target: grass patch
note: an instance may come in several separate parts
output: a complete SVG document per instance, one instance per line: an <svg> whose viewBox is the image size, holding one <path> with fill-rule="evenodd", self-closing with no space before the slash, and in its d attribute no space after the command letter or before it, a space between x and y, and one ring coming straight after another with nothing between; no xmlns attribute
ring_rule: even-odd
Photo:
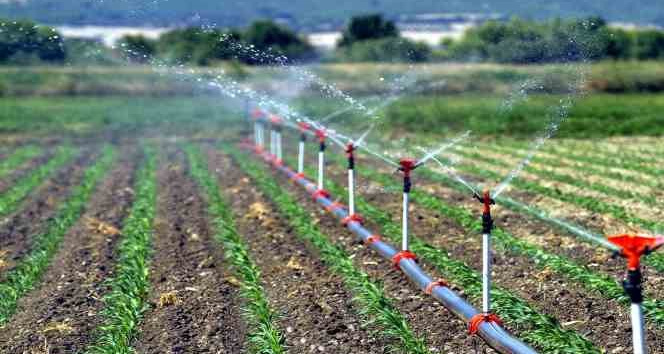
<svg viewBox="0 0 664 354"><path fill-rule="evenodd" d="M15 268L8 272L0 286L0 324L6 323L16 310L16 304L19 298L34 287L46 270L58 249L65 234L80 217L97 184L108 170L114 159L115 151L112 147L106 146L103 151L101 157L90 167L86 171L82 183L75 187L67 201L60 205L55 217L50 220L46 231L34 237L30 252L22 259L18 263Z"/></svg>
<svg viewBox="0 0 664 354"><path fill-rule="evenodd" d="M241 294L245 301L244 313L251 329L248 337L254 353L276 354L286 352L284 337L277 325L277 315L270 307L267 297L261 284L261 277L260 270L251 259L248 248L235 228L232 212L219 191L220 187L214 175L210 171L199 149L187 144L185 148L190 164L190 172L205 194L209 205L208 209L215 231L214 238L224 244L226 255L234 267L236 275L241 280Z"/></svg>
<svg viewBox="0 0 664 354"><path fill-rule="evenodd" d="M113 277L108 280L110 291L103 297L104 307L101 313L103 317L103 324L97 329L96 338L85 352L89 354L128 354L133 353L130 344L142 314L146 307L145 301L147 297L149 285L149 257L151 250L151 241L153 234L153 223L155 215L157 187L156 178L156 160L154 151L150 148L145 148L146 161L137 174L134 189L137 193L129 215L125 221L122 231L123 238L117 250L118 258Z"/></svg>

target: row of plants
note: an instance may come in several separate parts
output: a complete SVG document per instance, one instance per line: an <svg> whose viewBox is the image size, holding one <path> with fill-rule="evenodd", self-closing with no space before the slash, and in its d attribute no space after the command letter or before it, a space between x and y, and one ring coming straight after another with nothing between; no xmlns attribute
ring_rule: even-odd
<svg viewBox="0 0 664 354"><path fill-rule="evenodd" d="M549 269L578 283L589 290L594 291L609 299L615 300L628 305L630 300L625 296L622 288L617 281L606 275L597 273L564 257L547 252L539 247L519 238L500 228L496 227L492 232L496 249L504 253L532 258L538 267ZM471 234L479 234L482 229L481 220L463 208L450 205L430 193L416 189L411 192L412 202L436 211L460 224ZM643 305L646 318L659 325L664 325L664 301L648 299L644 301ZM398 182L391 175L382 173L371 168L366 167L358 171L365 177L389 188L398 188Z"/></svg>
<svg viewBox="0 0 664 354"><path fill-rule="evenodd" d="M121 233L123 237L116 251L117 261L112 277L107 280L109 291L103 298L104 307L101 312L103 319L103 324L95 330L95 338L90 346L85 351L89 354L129 354L134 352L131 346L131 342L146 306L146 300L149 288L149 259L151 251L151 242L154 230L153 226L156 210L157 183L156 178L156 159L154 150L150 147L144 147L145 161L137 173L134 188L135 194L134 201L129 214L125 220Z"/></svg>
<svg viewBox="0 0 664 354"><path fill-rule="evenodd" d="M18 181L12 187L5 191L0 196L0 216L4 216L14 211L28 194L34 189L43 183L47 178L55 173L59 169L72 160L76 154L78 150L68 146L64 146L59 148L50 160L29 173Z"/></svg>
<svg viewBox="0 0 664 354"><path fill-rule="evenodd" d="M612 204L590 197L565 193L559 189L543 186L535 182L522 179L515 179L512 183L513 186L524 191L537 195L542 195L581 207L595 213L602 214L608 214L616 219L629 224L634 224L649 230L659 230L664 228L664 224L654 221L645 219L628 212L623 206ZM494 171L483 169L468 163L462 163L456 165L459 170L469 174L489 180L500 180L505 177ZM494 159L476 156L476 154L467 154L468 157L477 158L481 158L488 163L492 163Z"/></svg>
<svg viewBox="0 0 664 354"><path fill-rule="evenodd" d="M23 164L39 155L43 150L37 146L31 145L20 147L14 151L7 157L0 162L0 177L3 177L7 175Z"/></svg>
<svg viewBox="0 0 664 354"><path fill-rule="evenodd" d="M531 163L526 166L524 170L543 179L546 179L570 185L581 189L596 191L610 197L615 196L625 199L630 199L643 202L650 206L654 206L658 203L653 195L647 195L640 193L616 188L597 182L591 182L566 174L557 172L552 166L558 167L560 164L554 164L547 168L537 167ZM484 154L456 149L455 151L463 156L470 157L474 160L485 162L498 167L508 169L513 168L514 164L497 158L490 157ZM516 158L521 158L526 157L506 152ZM538 158L534 157L530 162L537 162Z"/></svg>
<svg viewBox="0 0 664 354"><path fill-rule="evenodd" d="M532 158L532 162L540 164L567 168L580 171L585 175L592 175L608 179L617 180L623 182L632 183L646 186L652 189L657 189L661 188L661 182L639 176L630 175L614 170L610 167L584 163L570 159L567 159L565 154L560 155L544 154L539 153ZM522 157L526 156L527 147L511 145L486 144L482 147L500 152Z"/></svg>
<svg viewBox="0 0 664 354"><path fill-rule="evenodd" d="M519 330L520 337L528 343L547 353L597 353L601 352L591 342L575 331L563 329L555 318L539 312L524 300L514 295L509 291L497 286L492 289L493 309L508 324ZM461 287L465 295L475 302L481 301L482 291L482 284L481 275L464 263L450 257L451 252L440 247L435 247L427 243L417 236L410 233L410 249L417 254L420 259L431 265L451 282ZM372 205L360 196L356 195L355 203L363 216L382 227L381 233L393 242L397 243L401 242L401 226L393 221L389 213ZM326 182L326 187L334 196L342 196L343 201L347 201L347 189L328 178ZM311 168L305 171L311 175L315 173Z"/></svg>
<svg viewBox="0 0 664 354"><path fill-rule="evenodd" d="M46 231L33 238L30 252L18 262L17 266L6 274L3 281L0 285L0 325L6 323L16 310L17 301L37 284L51 262L59 247L65 234L79 219L94 190L113 162L116 151L111 146L106 146L98 160L86 170L82 182L73 189L68 199L59 206L54 218L50 219Z"/></svg>
<svg viewBox="0 0 664 354"><path fill-rule="evenodd" d="M639 159L632 154L622 153L609 153L597 151L590 152L585 149L576 149L564 148L557 146L551 146L550 151L557 155L562 155L574 160L593 165L597 165L607 167L615 167L638 172L657 178L661 177L664 173L664 169L647 165L645 164L655 162L647 158ZM520 146L526 146L520 143L514 143Z"/></svg>
<svg viewBox="0 0 664 354"><path fill-rule="evenodd" d="M251 344L253 353L286 353L284 337L277 325L277 313L271 308L266 294L261 283L261 274L259 269L250 257L249 249L236 229L232 211L220 192L221 187L214 174L210 169L200 150L192 145L187 145L184 149L188 157L191 174L202 190L207 199L208 205L208 212L214 226L214 238L224 245L226 256L230 261L240 282L241 295L245 301L245 309L244 314L250 329L247 341Z"/></svg>
<svg viewBox="0 0 664 354"><path fill-rule="evenodd" d="M557 149L561 151L581 152L587 156L613 157L617 157L623 160L629 160L640 163L651 164L658 160L662 160L661 153L662 151L661 146L658 150L656 143L650 142L643 142L636 139L632 141L620 141L601 143L597 143L582 141L574 141L570 143L562 144Z"/></svg>
<svg viewBox="0 0 664 354"><path fill-rule="evenodd" d="M406 319L394 306L391 301L386 295L380 283L371 280L368 274L356 268L351 257L342 249L334 245L316 226L307 210L300 206L295 198L281 188L267 169L234 148L226 148L234 158L235 162L255 181L260 190L274 202L293 228L299 238L315 247L324 263L329 267L331 271L341 276L349 290L354 294L353 300L357 303L360 314L365 317L371 323L382 329L381 334L390 340L399 341L391 349L396 352L415 353L430 353L424 340L413 333Z"/></svg>
<svg viewBox="0 0 664 354"><path fill-rule="evenodd" d="M557 219L549 217L548 213L531 205L527 206L510 198L499 196L496 200L502 206L521 214L527 214L566 232L570 232L569 229L561 227L557 222L562 221ZM445 185L462 193L468 193L467 188L452 178L446 175L424 167L418 171L419 175L431 181ZM598 241L592 240L602 236L597 233L574 226L576 232L571 232L573 236L578 237L581 241L590 243L595 247ZM645 263L660 272L664 273L664 254L658 253L653 253L646 258Z"/></svg>

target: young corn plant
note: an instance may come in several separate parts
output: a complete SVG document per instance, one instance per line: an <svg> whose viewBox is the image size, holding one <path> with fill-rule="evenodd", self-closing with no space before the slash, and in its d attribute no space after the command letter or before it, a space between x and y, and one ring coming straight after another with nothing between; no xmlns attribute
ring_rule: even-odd
<svg viewBox="0 0 664 354"><path fill-rule="evenodd" d="M496 248L502 252L529 257L535 260L538 267L547 268L576 282L588 289L596 292L607 298L616 300L625 304L629 304L629 300L625 295L622 288L616 280L607 275L597 273L564 257L552 254L526 241L522 240L499 228L495 228L493 232ZM478 234L482 228L480 220L474 217L472 213L462 208L449 205L439 198L423 191L415 191L412 195L412 201L429 209L437 211L454 220L469 232ZM660 326L664 326L664 301L649 299L644 301L643 305L646 318ZM368 178L388 187L393 187L397 182L389 175L365 168L362 172Z"/></svg>
<svg viewBox="0 0 664 354"><path fill-rule="evenodd" d="M34 237L30 252L22 259L18 263L15 268L9 271L0 285L0 325L6 323L15 311L18 299L34 287L39 281L58 249L65 234L77 221L80 217L86 204L98 183L102 178L113 162L115 151L112 147L106 146L103 150L101 157L90 167L86 170L82 183L74 188L69 197L58 209L54 218L50 220L45 232Z"/></svg>
<svg viewBox="0 0 664 354"><path fill-rule="evenodd" d="M494 286L491 291L492 305L497 314L509 324L519 329L521 338L546 353L600 353L600 350L584 337L575 331L563 329L555 318L541 313L532 307L524 300L517 297L507 290ZM481 275L462 262L450 258L447 250L430 245L411 233L411 248L424 261L433 266L449 280L463 288L466 295L476 301L481 300L482 292ZM362 214L376 224L382 226L382 233L392 241L398 243L401 238L401 227L393 221L388 213L372 205L360 196L356 196L356 203ZM345 195L345 187L339 185L328 179L326 189L335 195Z"/></svg>
<svg viewBox="0 0 664 354"><path fill-rule="evenodd" d="M244 314L248 322L250 330L248 338L254 353L269 354L286 353L284 336L277 326L277 314L271 309L265 292L261 284L261 276L260 271L251 258L246 244L236 230L233 217L232 211L220 193L221 188L214 175L210 170L200 150L188 144L185 148L190 166L190 173L202 189L208 201L208 210L213 222L215 233L214 237L224 245L227 257L230 261L241 284L241 295L245 301Z"/></svg>
<svg viewBox="0 0 664 354"><path fill-rule="evenodd" d="M42 149L36 146L31 145L27 146L21 147L16 150L9 156L0 163L0 177L4 177L23 164L39 155L42 151Z"/></svg>
<svg viewBox="0 0 664 354"><path fill-rule="evenodd" d="M46 163L36 169L26 176L21 179L12 187L0 195L0 216L4 216L14 211L31 191L41 184L57 170L72 160L78 150L71 147L66 146L58 149L54 156Z"/></svg>
<svg viewBox="0 0 664 354"><path fill-rule="evenodd" d="M357 269L352 260L346 252L333 244L329 240L315 225L308 212L289 194L279 186L266 168L247 158L244 154L230 147L226 149L233 155L234 159L247 174L255 181L260 190L272 200L294 229L298 237L311 244L316 248L325 264L335 273L341 276L345 284L353 294L361 315L367 318L368 323L376 326L382 329L381 334L391 340L396 340L399 344L392 347L392 351L410 353L429 353L425 340L416 336L412 331L403 315L396 309L379 284L371 280L367 274Z"/></svg>
<svg viewBox="0 0 664 354"><path fill-rule="evenodd" d="M157 190L156 175L156 160L154 151L150 148L145 148L146 161L137 173L135 185L135 199L129 215L126 219L122 231L123 238L117 250L118 258L113 277L108 280L109 292L103 297L104 307L101 313L103 317L103 324L97 330L96 337L93 342L85 351L89 354L132 354L131 342L146 306L149 284L149 258L151 247Z"/></svg>

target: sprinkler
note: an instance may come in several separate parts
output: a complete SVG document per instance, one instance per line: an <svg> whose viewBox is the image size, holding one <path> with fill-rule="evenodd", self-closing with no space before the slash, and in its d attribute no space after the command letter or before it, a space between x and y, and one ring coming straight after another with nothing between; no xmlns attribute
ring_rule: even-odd
<svg viewBox="0 0 664 354"><path fill-rule="evenodd" d="M402 251L409 251L408 234L408 220L409 198L409 194L412 188L411 177L411 172L415 169L420 166L414 158L404 158L399 161L400 167L397 169L403 173L403 193L402 216Z"/></svg>
<svg viewBox="0 0 664 354"><path fill-rule="evenodd" d="M326 147L325 140L326 142L326 133L324 128L320 128L315 130L315 134L319 140L318 169L318 174L317 187L319 191L324 191L324 155Z"/></svg>
<svg viewBox="0 0 664 354"><path fill-rule="evenodd" d="M491 278L491 231L493 227L493 220L491 214L491 205L495 205L495 202L491 197L489 190L485 189L481 196L477 193L473 196L483 205L482 218L482 223L483 245L482 249L483 267L482 275L483 285L483 294L482 298L483 308L483 312L488 315L491 311L490 300Z"/></svg>
<svg viewBox="0 0 664 354"><path fill-rule="evenodd" d="M664 236L659 236L655 237L651 236L622 234L608 237L609 242L621 248L616 254L626 258L628 267L627 277L623 282L623 287L625 292L631 301L631 318L632 328L633 350L634 354L646 354L647 352L642 305L643 300L642 287L642 276L640 266L640 261L642 256L647 255L663 245L664 245Z"/></svg>

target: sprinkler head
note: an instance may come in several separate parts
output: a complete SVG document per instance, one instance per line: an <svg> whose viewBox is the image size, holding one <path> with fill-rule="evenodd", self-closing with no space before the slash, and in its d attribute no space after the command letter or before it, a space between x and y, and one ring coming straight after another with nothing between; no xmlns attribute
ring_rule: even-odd
<svg viewBox="0 0 664 354"><path fill-rule="evenodd" d="M262 118L264 116L264 112L260 109L257 108L252 111L252 118L257 120L258 119Z"/></svg>
<svg viewBox="0 0 664 354"><path fill-rule="evenodd" d="M274 125L279 126L277 125L281 125L282 121L282 120L279 116L275 115L271 115L270 118L270 122Z"/></svg>
<svg viewBox="0 0 664 354"><path fill-rule="evenodd" d="M398 170L403 172L405 176L409 177L411 171L418 167L417 162L414 158L402 158L399 162L400 168L399 166Z"/></svg>
<svg viewBox="0 0 664 354"><path fill-rule="evenodd" d="M298 126L301 132L304 133L310 129L310 125L308 123L304 122L298 122Z"/></svg>
<svg viewBox="0 0 664 354"><path fill-rule="evenodd" d="M356 149L355 145L351 142L345 146L345 152L350 155L354 154L353 153Z"/></svg>
<svg viewBox="0 0 664 354"><path fill-rule="evenodd" d="M484 189L481 195L476 192L473 195L474 198L484 205L485 209L483 210L489 210L490 212L490 205L494 205L496 204L495 200L491 197L489 189Z"/></svg>
<svg viewBox="0 0 664 354"><path fill-rule="evenodd" d="M621 248L620 255L627 259L628 263L628 270L637 270L640 266L640 260L642 256L650 253L663 245L664 245L664 236L656 236L638 235L622 234L608 237L609 242Z"/></svg>
<svg viewBox="0 0 664 354"><path fill-rule="evenodd" d="M318 138L321 143L324 143L326 138L326 133L324 129L316 129L315 132L315 134Z"/></svg>

